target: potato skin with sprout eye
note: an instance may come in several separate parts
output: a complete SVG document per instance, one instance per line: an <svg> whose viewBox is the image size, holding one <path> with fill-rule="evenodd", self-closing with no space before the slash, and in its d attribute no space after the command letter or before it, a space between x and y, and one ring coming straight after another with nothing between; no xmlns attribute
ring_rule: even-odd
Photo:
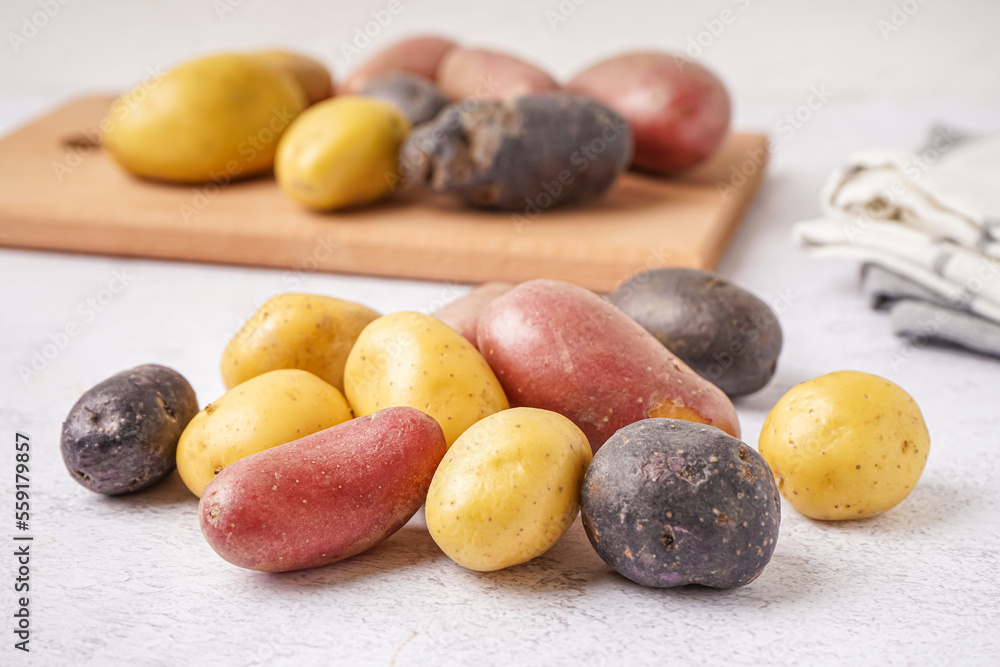
<svg viewBox="0 0 1000 667"><path fill-rule="evenodd" d="M694 584L717 588L732 588L748 584L758 577L770 560L778 537L780 518L780 499L772 474L763 458L744 443L711 426L671 419L647 419L620 429L595 455L583 483L581 495L583 525L597 553L620 574L644 586L662 588Z"/></svg>
<svg viewBox="0 0 1000 667"><path fill-rule="evenodd" d="M198 411L195 393L184 377L171 369L156 365L143 365L114 375L85 392L72 408L62 426L61 449L63 459L73 478L88 490L107 495L116 495L144 489L154 484L174 470L176 449L183 430Z"/></svg>

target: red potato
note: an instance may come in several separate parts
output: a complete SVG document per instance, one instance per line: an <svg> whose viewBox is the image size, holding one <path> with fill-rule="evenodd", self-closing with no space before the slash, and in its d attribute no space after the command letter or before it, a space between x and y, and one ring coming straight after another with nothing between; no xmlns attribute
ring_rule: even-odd
<svg viewBox="0 0 1000 667"><path fill-rule="evenodd" d="M224 559L243 568L270 572L289 571L325 565L361 553L392 535L414 515L424 502L433 475L447 449L443 432L435 419L412 407L391 407L239 460L226 468L207 486L199 505L201 530L212 548Z"/></svg>
<svg viewBox="0 0 1000 667"><path fill-rule="evenodd" d="M405 72L420 76L434 82L442 58L458 45L454 41L439 36L425 35L400 41L377 53L347 77L338 89L338 94L356 94L372 80L388 73Z"/></svg>
<svg viewBox="0 0 1000 667"><path fill-rule="evenodd" d="M728 135L731 112L731 101L725 86L712 71L695 62L674 54L657 52L637 52L620 55L600 62L575 75L567 84L566 89L600 100L622 115L632 127L635 144L633 166L657 172L680 172L701 163L715 153Z"/></svg>
<svg viewBox="0 0 1000 667"><path fill-rule="evenodd" d="M615 431L638 420L654 417L672 418L712 425L738 438L741 433L735 408L723 392L689 368L641 326L610 303L584 288L555 280L533 280L521 284L493 301L478 322L478 346L500 381L512 405L552 410L570 419L586 434L595 453Z"/></svg>
<svg viewBox="0 0 1000 667"><path fill-rule="evenodd" d="M435 311L432 315L452 327L475 346L477 343L477 326L481 315L493 300L509 291L515 286L511 283L495 282L488 282L478 286L465 295Z"/></svg>
<svg viewBox="0 0 1000 667"><path fill-rule="evenodd" d="M560 86L549 74L532 64L507 54L483 49L457 47L446 54L440 63L437 73L438 85L447 98L454 100L472 98L487 100L502 100L527 94L558 90Z"/></svg>

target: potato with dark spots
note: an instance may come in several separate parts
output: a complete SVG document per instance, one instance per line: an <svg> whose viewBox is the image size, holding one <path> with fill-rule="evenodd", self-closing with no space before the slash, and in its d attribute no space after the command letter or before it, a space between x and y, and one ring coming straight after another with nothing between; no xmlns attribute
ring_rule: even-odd
<svg viewBox="0 0 1000 667"><path fill-rule="evenodd" d="M647 419L622 428L596 453L585 477L581 494L583 525L597 553L620 574L644 586L662 588L693 584L717 588L732 588L748 584L759 576L773 555L780 527L780 498L771 471L763 458L746 444L713 427L672 419Z"/></svg>
<svg viewBox="0 0 1000 667"><path fill-rule="evenodd" d="M488 282L478 286L465 295L432 313L434 317L449 325L474 345L477 344L476 332L479 319L484 310L494 300L514 287L512 283L496 282Z"/></svg>
<svg viewBox="0 0 1000 667"><path fill-rule="evenodd" d="M395 105L411 123L415 127L431 120L447 105L447 100L435 84L422 77L404 72L397 72L383 75L372 80L357 93L362 96L377 98Z"/></svg>
<svg viewBox="0 0 1000 667"><path fill-rule="evenodd" d="M523 563L544 553L556 543L572 524L579 510L579 489L592 455L586 436L570 420L553 412L529 408L515 408L496 413L478 422L463 433L449 450L435 473L427 495L426 524L432 538L449 557L461 566L478 571L492 571Z"/></svg>
<svg viewBox="0 0 1000 667"><path fill-rule="evenodd" d="M496 100L512 98L530 94L558 90L559 85L551 75L535 65L509 54L480 48L457 47L451 50L442 58L436 74L438 83L445 95L452 100L471 98L483 100Z"/></svg>
<svg viewBox="0 0 1000 667"><path fill-rule="evenodd" d="M478 322L478 348L494 370L512 405L553 410L571 419L586 434L595 452L621 427L651 417L679 418L716 426L736 437L740 432L736 410L722 391L696 374L637 323L613 305L585 288L555 280L535 280L523 283L493 301Z"/></svg>
<svg viewBox="0 0 1000 667"><path fill-rule="evenodd" d="M608 190L628 165L631 151L631 130L622 117L596 101L564 93L544 93L503 101L470 101L449 106L431 123L425 124L413 132L401 151L399 171L409 187L452 196L466 205L483 208L522 211L535 218L542 210L595 197Z"/></svg>
<svg viewBox="0 0 1000 667"><path fill-rule="evenodd" d="M713 272L683 268L664 268L638 274L610 294L609 300L653 334L658 340L699 374L715 384L731 397L747 395L762 389L772 378L782 346L782 331L776 315L766 303L754 295Z"/></svg>
<svg viewBox="0 0 1000 667"><path fill-rule="evenodd" d="M195 393L184 377L171 369L157 365L143 365L117 374L88 390L74 405L62 427L61 448L63 459L72 477L89 490L108 495L128 493L149 487L173 471L176 466L176 452L178 441L185 427L198 411Z"/></svg>
<svg viewBox="0 0 1000 667"><path fill-rule="evenodd" d="M434 81L440 62L446 54L458 45L450 39L432 35L423 35L399 41L377 53L347 77L338 91L338 94L355 94L372 80L387 73L398 72L406 72Z"/></svg>
<svg viewBox="0 0 1000 667"><path fill-rule="evenodd" d="M289 571L325 565L356 555L378 544L401 528L424 503L431 480L447 448L442 430L434 419L411 407L393 407L336 426L243 459L226 468L208 485L199 504L200 528L212 548L227 561L243 568L270 572Z"/></svg>

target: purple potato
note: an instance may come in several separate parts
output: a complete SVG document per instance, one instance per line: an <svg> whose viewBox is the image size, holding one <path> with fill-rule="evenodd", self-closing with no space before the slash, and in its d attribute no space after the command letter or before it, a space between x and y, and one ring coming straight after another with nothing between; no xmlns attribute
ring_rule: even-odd
<svg viewBox="0 0 1000 667"><path fill-rule="evenodd" d="M772 378L782 346L782 331L776 315L766 303L754 295L713 272L683 268L666 268L638 274L610 294L608 299L656 337L659 341L700 375L716 385L732 398L761 390Z"/></svg>
<svg viewBox="0 0 1000 667"><path fill-rule="evenodd" d="M65 464L74 479L89 490L106 495L115 495L132 492L151 486L174 470L176 466L176 449L181 433L198 411L195 393L184 377L171 369L156 365L143 365L117 374L88 390L74 405L62 427L61 450Z"/></svg>
<svg viewBox="0 0 1000 667"><path fill-rule="evenodd" d="M390 103L398 107L414 127L432 120L447 104L447 100L436 85L423 77L404 72L396 72L383 75L369 81L357 94L364 96L376 98Z"/></svg>
<svg viewBox="0 0 1000 667"><path fill-rule="evenodd" d="M401 150L398 169L409 187L452 196L467 206L523 212L532 219L550 207L581 201L595 197L609 189L628 165L632 148L631 129L621 116L595 100L566 93L538 93L501 101L468 100L448 106L433 121L416 129Z"/></svg>
<svg viewBox="0 0 1000 667"><path fill-rule="evenodd" d="M621 428L596 452L584 480L581 499L583 525L596 551L616 571L642 585L660 588L694 584L717 588L732 588L748 584L759 576L771 558L778 537L780 518L780 499L773 475L763 458L744 443L711 426L672 419L646 419Z"/></svg>

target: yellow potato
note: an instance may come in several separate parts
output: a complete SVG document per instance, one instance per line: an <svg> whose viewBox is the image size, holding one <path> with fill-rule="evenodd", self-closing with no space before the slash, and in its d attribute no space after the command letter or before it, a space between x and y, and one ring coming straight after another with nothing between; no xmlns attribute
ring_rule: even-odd
<svg viewBox="0 0 1000 667"><path fill-rule="evenodd" d="M573 522L579 510L580 488L593 453L585 434L568 419L554 412L532 408L515 408L497 413L480 421L463 434L448 451L433 477L426 501L426 522L431 536L442 550L456 563L472 570L491 571L523 563L542 554L555 544Z"/></svg>
<svg viewBox="0 0 1000 667"><path fill-rule="evenodd" d="M305 95L293 76L251 55L223 54L201 58L182 64L160 78L130 92L115 102L102 125L102 145L113 159L128 171L143 177L176 182L215 182L223 186L233 179L267 170L272 166L278 139L305 106Z"/></svg>
<svg viewBox="0 0 1000 667"><path fill-rule="evenodd" d="M275 164L275 174L280 187L291 199L307 207L319 210L337 209L374 201L391 193L398 179L397 160L400 147L410 132L410 123L396 107L380 100L357 96L345 96L324 101L308 109L291 127L279 144Z"/></svg>
<svg viewBox="0 0 1000 667"><path fill-rule="evenodd" d="M267 50L251 53L271 65L285 70L294 77L301 87L306 96L308 106L330 97L332 92L333 84L330 72L322 63L312 58L297 53L281 50Z"/></svg>
<svg viewBox="0 0 1000 667"><path fill-rule="evenodd" d="M367 324L379 317L379 313L361 304L318 295L287 293L271 298L257 311L228 344L222 356L221 369L224 384L228 389L268 371L286 368L295 368L311 372L343 392L343 373L347 357L358 336Z"/></svg>
<svg viewBox="0 0 1000 667"><path fill-rule="evenodd" d="M311 373L296 369L284 369L265 373L235 387L197 414L189 423L181 435L177 448L177 467L182 480L194 494L200 497L206 486L227 466L238 460L267 449L290 442L346 421L352 418L350 406L339 391Z"/></svg>
<svg viewBox="0 0 1000 667"><path fill-rule="evenodd" d="M433 317L415 312L400 312L376 319L362 331L348 357L344 374L345 393L357 416L365 416L387 407L408 406L421 410L436 419L441 426L449 446L467 429L481 419L508 407L508 401L495 375L476 348L457 332Z"/></svg>
<svg viewBox="0 0 1000 667"><path fill-rule="evenodd" d="M759 440L759 451L772 469L781 494L798 511L814 519L841 520L869 517L891 509L907 497L919 480L928 456L930 444L928 431L917 404L902 388L884 378L855 371L843 371L828 374L793 387L779 400L766 419Z"/></svg>

